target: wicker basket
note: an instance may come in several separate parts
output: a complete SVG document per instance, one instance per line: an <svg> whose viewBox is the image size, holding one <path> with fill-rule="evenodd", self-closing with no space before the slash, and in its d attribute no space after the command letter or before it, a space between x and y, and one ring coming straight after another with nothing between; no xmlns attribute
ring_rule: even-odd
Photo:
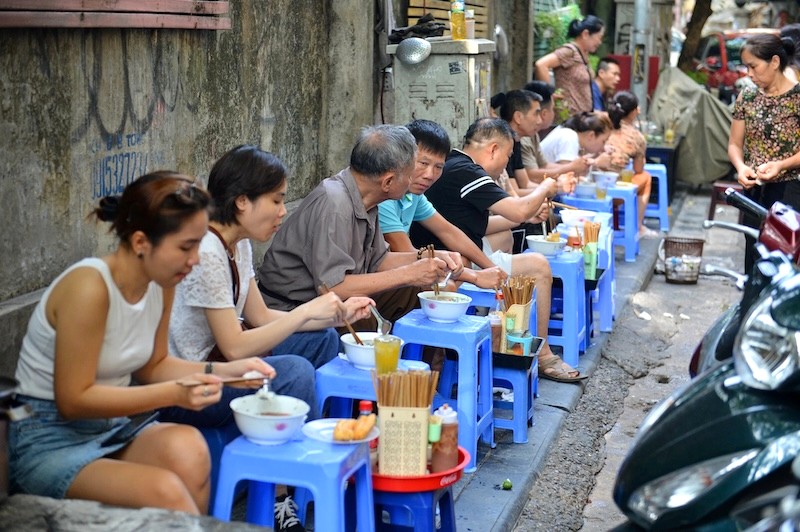
<svg viewBox="0 0 800 532"><path fill-rule="evenodd" d="M699 277L704 240L695 238L673 237L668 236L663 240L664 262L666 281L670 283L683 284L696 284Z"/></svg>

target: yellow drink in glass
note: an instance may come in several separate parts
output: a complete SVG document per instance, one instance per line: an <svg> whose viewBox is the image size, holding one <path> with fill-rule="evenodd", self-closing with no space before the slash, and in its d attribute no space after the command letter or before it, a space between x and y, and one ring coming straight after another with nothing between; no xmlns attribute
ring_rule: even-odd
<svg viewBox="0 0 800 532"><path fill-rule="evenodd" d="M377 374L379 375L393 372L397 370L400 355L401 339L398 337L390 335L382 335L374 338L373 344L375 355L375 363Z"/></svg>
<svg viewBox="0 0 800 532"><path fill-rule="evenodd" d="M626 169L628 168L621 170L619 174L620 176L621 181L628 183L632 182L633 177L635 172L631 169Z"/></svg>
<svg viewBox="0 0 800 532"><path fill-rule="evenodd" d="M596 187L596 198L601 200L606 198L607 194L607 190L604 186L600 186L599 183Z"/></svg>

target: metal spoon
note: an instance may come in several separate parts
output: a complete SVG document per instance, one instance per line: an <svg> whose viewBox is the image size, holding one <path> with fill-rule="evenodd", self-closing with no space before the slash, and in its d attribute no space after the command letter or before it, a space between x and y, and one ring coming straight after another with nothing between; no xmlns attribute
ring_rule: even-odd
<svg viewBox="0 0 800 532"><path fill-rule="evenodd" d="M371 312L377 321L378 325L378 332L384 335L386 335L390 333L393 325L392 322L382 317L381 315L374 306L370 305L369 307Z"/></svg>
<svg viewBox="0 0 800 532"><path fill-rule="evenodd" d="M444 279L438 283L439 287L441 288L445 288L452 275L452 270L451 269L446 275Z"/></svg>

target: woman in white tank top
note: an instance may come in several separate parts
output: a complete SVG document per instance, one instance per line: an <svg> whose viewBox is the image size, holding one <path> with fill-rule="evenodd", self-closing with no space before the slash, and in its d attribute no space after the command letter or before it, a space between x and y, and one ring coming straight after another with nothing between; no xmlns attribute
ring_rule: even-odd
<svg viewBox="0 0 800 532"><path fill-rule="evenodd" d="M61 498L82 498L125 507L159 507L192 513L206 513L208 504L210 464L206 443L194 427L167 423L134 424L128 417L169 406L198 410L220 401L222 387L219 376L240 376L252 369L272 377L276 372L258 357L213 366L167 356L168 323L175 287L198 262L198 246L208 227L209 194L193 186L190 178L171 172L159 172L142 177L127 186L121 197L104 197L94 213L100 220L110 222L121 243L114 252L101 258L85 259L67 269L48 288L33 313L22 346L16 374L20 398L32 406L37 415L11 424L9 434L11 491ZM181 386L176 380L189 376L206 384L192 387ZM128 386L134 378L138 386Z"/></svg>

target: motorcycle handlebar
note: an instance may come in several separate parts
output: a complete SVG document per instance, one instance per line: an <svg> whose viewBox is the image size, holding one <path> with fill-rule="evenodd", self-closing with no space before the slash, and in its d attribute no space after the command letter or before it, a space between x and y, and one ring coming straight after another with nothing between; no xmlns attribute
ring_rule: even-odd
<svg viewBox="0 0 800 532"><path fill-rule="evenodd" d="M739 290L743 290L749 276L747 276L726 268L711 264L705 264L702 269L703 273L710 275L720 275L731 279L735 281L736 286Z"/></svg>
<svg viewBox="0 0 800 532"><path fill-rule="evenodd" d="M766 218L768 210L736 190L730 187L724 192L727 203L758 218L760 221Z"/></svg>
<svg viewBox="0 0 800 532"><path fill-rule="evenodd" d="M708 229L716 227L727 229L739 232L749 236L755 239L759 239L759 232L757 229L735 223L712 220L705 220L703 223L703 228Z"/></svg>

